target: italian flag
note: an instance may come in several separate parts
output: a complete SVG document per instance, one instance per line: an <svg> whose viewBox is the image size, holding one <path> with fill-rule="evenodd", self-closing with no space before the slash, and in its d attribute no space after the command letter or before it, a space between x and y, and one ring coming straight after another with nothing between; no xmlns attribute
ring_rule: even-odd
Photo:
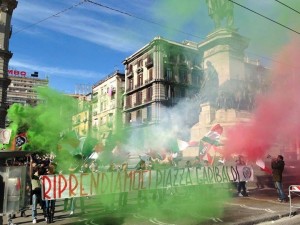
<svg viewBox="0 0 300 225"><path fill-rule="evenodd" d="M221 146L220 142L220 138L223 132L223 127L219 124L215 124L211 129L200 141L199 148L199 154L202 155L203 155L202 159L208 161L208 163L212 165L214 161L214 157L216 156L217 152L219 146Z"/></svg>
<svg viewBox="0 0 300 225"><path fill-rule="evenodd" d="M272 170L270 168L266 167L265 162L261 159L257 159L256 161L256 165L260 167L261 170L269 174L272 174Z"/></svg>

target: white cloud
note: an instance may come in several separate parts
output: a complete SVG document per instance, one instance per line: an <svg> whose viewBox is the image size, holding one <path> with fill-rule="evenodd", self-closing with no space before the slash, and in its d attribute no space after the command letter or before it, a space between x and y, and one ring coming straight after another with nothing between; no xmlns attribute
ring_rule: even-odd
<svg viewBox="0 0 300 225"><path fill-rule="evenodd" d="M148 40L140 29L135 29L130 24L136 24L136 19L127 16L123 14L94 5L90 3L84 3L84 4L53 17L51 16L75 4L73 3L68 5L60 3L58 8L53 1L51 5L44 3L42 4L36 0L32 0L26 3L24 1L16 10L13 17L17 26L13 29L16 32L23 29L31 35L41 35L41 31L40 28L65 34L79 39L122 52L131 52L143 46ZM34 28L37 32L29 32Z"/></svg>

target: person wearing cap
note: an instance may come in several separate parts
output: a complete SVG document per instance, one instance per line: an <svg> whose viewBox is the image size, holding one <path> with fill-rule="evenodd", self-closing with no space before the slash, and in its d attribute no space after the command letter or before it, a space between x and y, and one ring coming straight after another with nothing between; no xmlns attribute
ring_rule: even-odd
<svg viewBox="0 0 300 225"><path fill-rule="evenodd" d="M279 196L278 200L281 202L287 202L285 194L283 190L282 181L282 172L283 174L285 164L284 159L282 155L278 155L278 157L274 159L272 159L271 166L272 170L273 180L275 187L277 190Z"/></svg>

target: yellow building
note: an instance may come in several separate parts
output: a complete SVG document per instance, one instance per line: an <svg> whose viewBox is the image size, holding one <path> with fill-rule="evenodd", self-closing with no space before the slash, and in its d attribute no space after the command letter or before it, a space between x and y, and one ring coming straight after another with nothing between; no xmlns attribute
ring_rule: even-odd
<svg viewBox="0 0 300 225"><path fill-rule="evenodd" d="M118 130L122 126L121 122L122 118L123 96L124 90L124 82L125 78L124 74L119 72L120 71L115 71L104 79L100 81L92 87L92 109L91 107L92 115L92 130L93 136L104 143L106 139L110 132L114 132Z"/></svg>
<svg viewBox="0 0 300 225"><path fill-rule="evenodd" d="M72 97L76 98L78 101L78 113L72 117L72 130L74 130L80 139L80 137L85 137L89 133L91 125L91 113L90 109L91 105L91 93L84 95L72 95Z"/></svg>

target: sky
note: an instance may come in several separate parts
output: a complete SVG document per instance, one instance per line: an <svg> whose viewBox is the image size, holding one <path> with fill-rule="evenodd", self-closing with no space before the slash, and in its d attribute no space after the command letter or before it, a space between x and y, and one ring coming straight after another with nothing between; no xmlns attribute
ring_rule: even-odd
<svg viewBox="0 0 300 225"><path fill-rule="evenodd" d="M39 72L39 78L49 77L49 87L64 93L78 93L84 91L83 87L90 87L116 70L125 71L122 61L151 41L154 37L159 36L174 41L180 42L187 40L202 42L210 32L214 30L213 22L208 15L208 11L205 0L190 0L186 1L178 0L97 0L90 1L76 0L18 0L18 7L14 10L12 20L13 32L10 41L10 50L13 54L8 67L21 71L25 71L29 75L35 71ZM273 22L234 3L234 23L240 34L248 38L250 42L246 55L253 59L258 59L267 65L276 60L276 51L287 44L292 36L299 36L300 29L297 23L300 18L300 14L275 0L234 0L238 3L273 20ZM286 0L280 0L286 5L300 12L300 1Z"/></svg>

